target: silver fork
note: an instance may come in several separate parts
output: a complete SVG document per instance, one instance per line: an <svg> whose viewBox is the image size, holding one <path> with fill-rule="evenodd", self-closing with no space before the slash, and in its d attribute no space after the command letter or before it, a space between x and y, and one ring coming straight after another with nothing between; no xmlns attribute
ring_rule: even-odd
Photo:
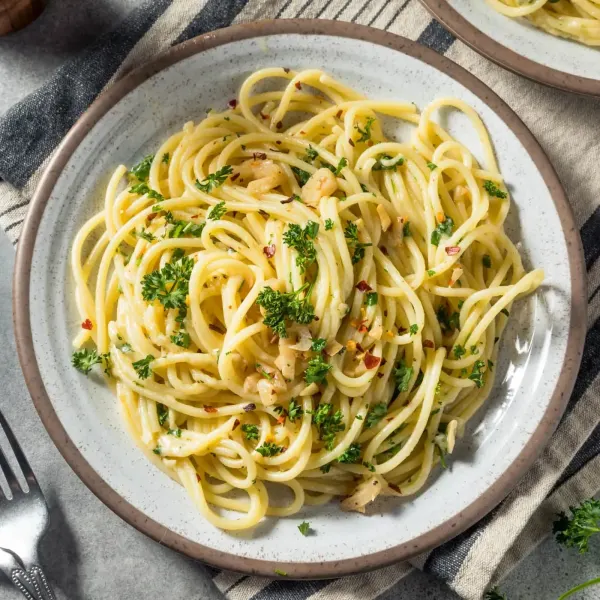
<svg viewBox="0 0 600 600"><path fill-rule="evenodd" d="M0 413L0 428L3 429L29 491L23 490L1 447L0 450L0 467L9 485L11 497L6 496L0 489L0 568L28 600L57 600L49 585L45 575L38 563L38 544L46 529L48 522L48 508L42 492L31 468L4 416Z"/></svg>

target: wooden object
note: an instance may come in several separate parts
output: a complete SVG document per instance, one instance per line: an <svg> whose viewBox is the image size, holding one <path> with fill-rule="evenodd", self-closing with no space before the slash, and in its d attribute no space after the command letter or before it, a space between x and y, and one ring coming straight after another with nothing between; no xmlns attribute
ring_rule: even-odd
<svg viewBox="0 0 600 600"><path fill-rule="evenodd" d="M28 25L40 15L44 8L45 4L45 0L0 0L0 36L20 29Z"/></svg>

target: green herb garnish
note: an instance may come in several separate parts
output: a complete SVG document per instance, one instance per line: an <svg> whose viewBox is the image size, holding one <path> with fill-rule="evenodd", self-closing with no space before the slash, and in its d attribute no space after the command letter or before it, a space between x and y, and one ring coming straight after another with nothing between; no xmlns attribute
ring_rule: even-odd
<svg viewBox="0 0 600 600"><path fill-rule="evenodd" d="M374 427L376 425L386 416L387 412L387 405L384 403L379 403L370 407L369 411L365 420L365 427L368 428Z"/></svg>
<svg viewBox="0 0 600 600"><path fill-rule="evenodd" d="M491 197L496 197L502 199L507 198L507 193L503 191L494 183L492 181L486 180L483 185L484 189L486 190Z"/></svg>
<svg viewBox="0 0 600 600"><path fill-rule="evenodd" d="M196 180L195 185L198 189L206 193L210 193L214 189L223 185L229 176L233 171L233 167L229 165L226 165L214 173L208 175L204 180L200 181Z"/></svg>
<svg viewBox="0 0 600 600"><path fill-rule="evenodd" d="M256 425L246 424L241 425L241 430L244 434L247 440L259 440L259 430Z"/></svg>
<svg viewBox="0 0 600 600"><path fill-rule="evenodd" d="M185 348L189 347L191 341L189 333L185 331L181 330L177 334L170 336L171 341L176 345Z"/></svg>
<svg viewBox="0 0 600 600"><path fill-rule="evenodd" d="M445 216L445 220L438 224L436 228L431 235L431 243L436 246L438 246L441 239L442 235L451 236L454 225L453 219L449 216Z"/></svg>
<svg viewBox="0 0 600 600"><path fill-rule="evenodd" d="M370 243L363 243L359 241L358 234L358 226L350 221L344 231L344 235L347 241L348 246L354 250L352 258L352 264L356 264L365 257L365 248L373 245Z"/></svg>
<svg viewBox="0 0 600 600"><path fill-rule="evenodd" d="M150 368L150 363L155 359L153 355L148 355L144 358L139 360L132 363L132 365L137 374L140 379L147 379L153 372Z"/></svg>
<svg viewBox="0 0 600 600"><path fill-rule="evenodd" d="M266 314L263 322L282 338L287 338L286 320L296 322L300 324L309 324L315 319L314 308L310 302L310 295L312 288L312 284L306 283L297 290L289 293L278 292L268 286L262 289L257 298L256 303L260 306L264 308ZM305 292L304 296L301 300L300 295Z"/></svg>
<svg viewBox="0 0 600 600"><path fill-rule="evenodd" d="M288 229L283 235L283 240L286 245L297 251L296 264L303 274L309 266L315 262L316 258L316 249L312 240L316 239L319 228L319 224L310 220L303 229L300 225L294 224L290 224Z"/></svg>

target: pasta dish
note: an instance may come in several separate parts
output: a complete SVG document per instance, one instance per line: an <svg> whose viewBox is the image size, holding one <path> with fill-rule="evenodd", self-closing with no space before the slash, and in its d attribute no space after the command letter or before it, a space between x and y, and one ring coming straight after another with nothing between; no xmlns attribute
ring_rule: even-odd
<svg viewBox="0 0 600 600"><path fill-rule="evenodd" d="M600 46L600 0L487 0L492 7L502 14L511 17L525 17L535 26L556 36L568 38L592 46Z"/></svg>
<svg viewBox="0 0 600 600"><path fill-rule="evenodd" d="M232 531L253 527L266 515L283 517L338 497L343 509L361 511L379 495L412 496L422 489L436 464L445 468L467 422L487 399L493 384L499 341L514 301L539 287L543 271L525 272L519 252L502 228L511 204L486 130L475 110L460 100L440 97L419 112L414 103L368 99L319 70L268 68L249 75L238 94L196 123L190 122L134 167L118 166L107 185L103 208L82 226L72 246L72 267L81 326L74 341L73 365L84 374L103 370L118 399L127 428L152 461L184 486L203 516L215 526ZM484 164L433 119L441 109L462 111L478 135ZM396 141L386 138L384 131L400 121L409 133Z"/></svg>

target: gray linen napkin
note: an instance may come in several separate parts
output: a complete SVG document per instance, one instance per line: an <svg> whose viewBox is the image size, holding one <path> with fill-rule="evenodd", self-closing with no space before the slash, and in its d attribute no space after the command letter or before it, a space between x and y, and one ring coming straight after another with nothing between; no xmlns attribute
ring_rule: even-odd
<svg viewBox="0 0 600 600"><path fill-rule="evenodd" d="M334 580L306 582L278 581L211 569L214 583L230 600L348 600L377 599L415 566L446 581L459 595L469 599L480 599L485 589L502 578L550 532L553 514L592 495L600 489L600 378L600 299L597 294L600 284L600 171L596 164L600 151L600 102L542 87L504 70L476 54L438 24L416 0L148 0L132 11L116 29L94 42L85 52L58 70L47 84L14 107L0 121L0 191L0 224L16 245L31 195L47 161L64 135L99 93L127 71L177 43L212 30L233 24L268 18L319 18L338 19L372 26L416 40L449 57L483 80L518 113L546 150L566 188L583 240L589 280L589 324L582 367L568 409L552 441L514 491L491 513L463 534L417 559L373 572Z"/></svg>

